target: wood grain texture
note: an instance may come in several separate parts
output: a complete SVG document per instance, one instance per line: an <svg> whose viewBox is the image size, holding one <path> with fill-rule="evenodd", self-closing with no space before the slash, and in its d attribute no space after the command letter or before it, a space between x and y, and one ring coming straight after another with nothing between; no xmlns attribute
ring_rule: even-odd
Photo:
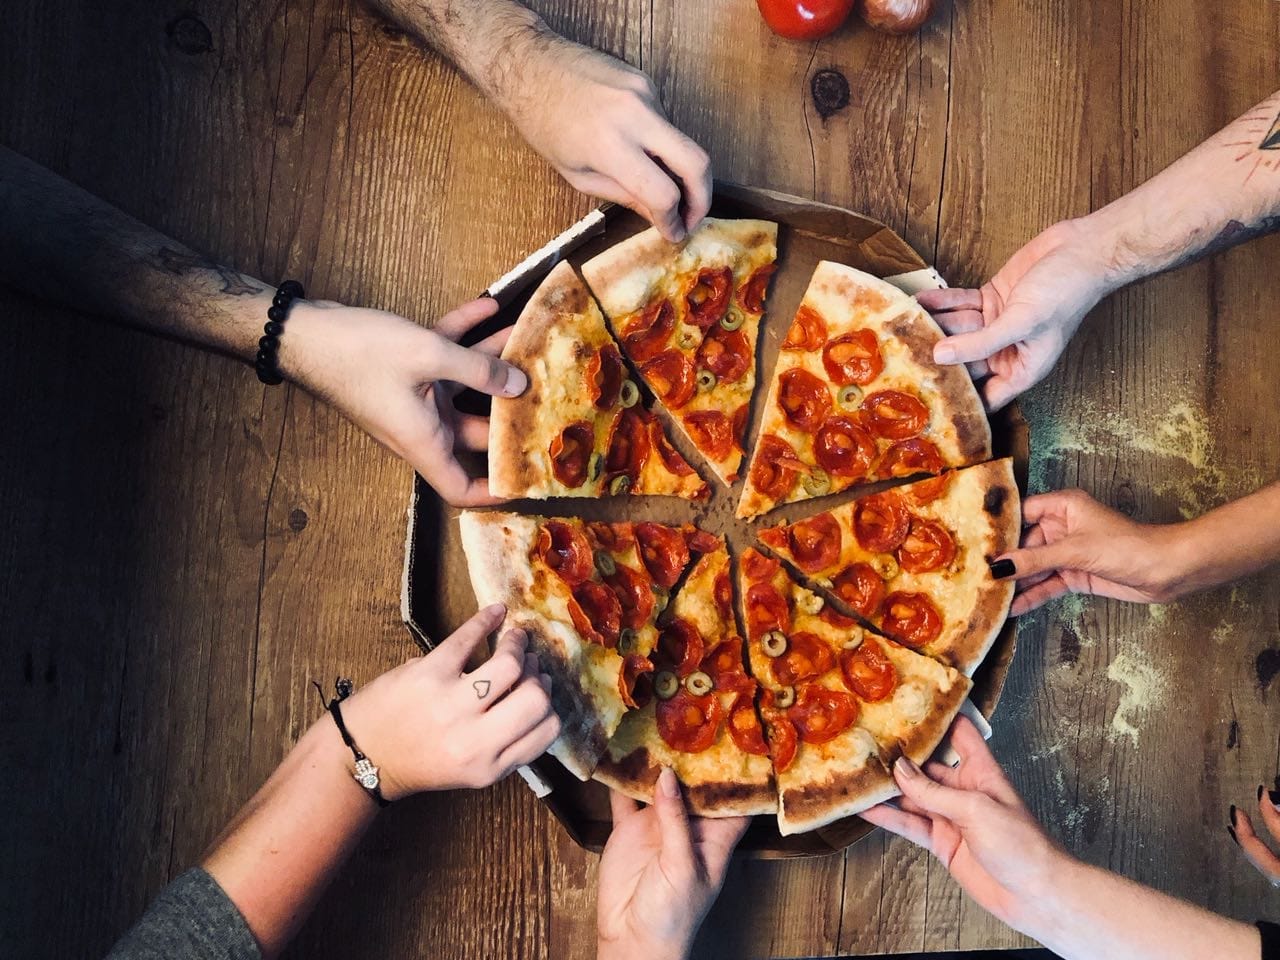
<svg viewBox="0 0 1280 960"><path fill-rule="evenodd" d="M407 469L327 407L295 389L265 390L234 363L0 293L11 331L0 369L0 662L8 694L0 703L3 823L0 939L26 957L100 956L164 883L189 865L319 712L306 682L343 673L366 679L414 652L397 619ZM478 290L589 208L451 68L351 0L202 3L13 3L0 44L0 140L202 250L269 279L296 275L316 294L399 311L425 323ZM955 1L915 37L882 38L853 23L820 44L794 44L767 33L750 2L537 0L553 27L649 70L671 118L711 152L719 176L849 206L890 223L955 282L980 282L1045 224L1088 211L1134 187L1273 89L1280 74L1280 4L1230 0L1226 4ZM1243 862L1220 829L1229 803L1247 804L1280 763L1279 689L1258 658L1280 655L1280 572L1158 609L1087 600L1059 604L1026 620L992 744L1038 816L1080 856L1237 917L1273 915L1269 888ZM1167 521L1237 497L1280 473L1280 385L1260 358L1272 354L1280 238L1270 238L1118 294L1091 315L1051 380L1029 397L1035 490L1077 484L1135 516ZM488 791L417 798L382 819L293 948L294 956L345 957L358 937L383 956L583 958L593 955L596 858L577 849L518 781ZM737 863L699 941L698 956L726 958L1014 946L1025 942L966 898L932 859L879 833L841 855L801 862ZM809 95L813 74L827 68L848 78L850 105L823 119Z"/></svg>

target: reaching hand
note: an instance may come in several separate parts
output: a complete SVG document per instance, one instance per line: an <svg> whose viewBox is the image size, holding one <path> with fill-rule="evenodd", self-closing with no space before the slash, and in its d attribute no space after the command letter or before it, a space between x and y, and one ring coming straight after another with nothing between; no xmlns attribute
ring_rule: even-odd
<svg viewBox="0 0 1280 960"><path fill-rule="evenodd" d="M1228 832L1242 850L1246 858L1273 886L1280 887L1280 859L1256 834L1249 814L1233 805L1230 810L1231 826ZM1280 797L1280 790L1266 791L1263 786L1259 786L1257 796L1259 814L1271 837L1280 842L1280 806L1276 805Z"/></svg>
<svg viewBox="0 0 1280 960"><path fill-rule="evenodd" d="M1178 555L1176 526L1138 523L1099 503L1084 492L1076 489L1031 496L1023 504L1024 531L1021 548L1005 554L993 563L993 572L1001 573L1001 558L1014 566L1007 575L1018 577L1019 585L1010 613L1023 614L1067 592L1085 593L1142 603L1165 602L1177 595L1179 576L1175 573Z"/></svg>
<svg viewBox="0 0 1280 960"><path fill-rule="evenodd" d="M355 741L380 769L383 795L392 800L423 791L487 786L505 777L515 768L541 755L559 735L560 722L550 706L550 679L540 673L536 657L527 651L527 635L521 630L508 630L498 641L491 657L470 672L465 672L468 661L503 620L504 607L497 605L479 611L431 652L383 674L343 703L343 715Z"/></svg>
<svg viewBox="0 0 1280 960"><path fill-rule="evenodd" d="M667 240L679 241L705 217L711 204L712 182L710 162L705 152L666 119L653 84L645 74L607 55L549 34L543 37L539 55L531 57L496 96L530 144L551 163L572 186L590 195L624 204L650 221Z"/></svg>
<svg viewBox="0 0 1280 960"><path fill-rule="evenodd" d="M951 731L951 744L962 759L955 769L933 760L922 770L904 756L894 766L894 777L903 794L895 806L883 803L861 814L865 819L930 851L973 898L996 917L1017 928L1040 891L1052 883L1056 864L1068 856L1045 834L1011 786L978 731L967 718L958 718Z"/></svg>
<svg viewBox="0 0 1280 960"><path fill-rule="evenodd" d="M485 451L488 446L489 418L459 412L452 401L465 386L496 396L513 397L527 389L526 374L497 357L510 331L505 329L469 349L456 343L462 336L495 313L498 305L491 298L468 302L441 317L432 330L390 313L320 301L299 301L290 313L288 333L281 339L281 365L287 375L333 403L358 426L411 464L446 501L459 507L501 502L489 494L487 479L470 477L457 459L455 450Z"/></svg>
<svg viewBox="0 0 1280 960"><path fill-rule="evenodd" d="M1044 231L1018 251L980 290L959 288L922 292L917 298L950 336L935 346L934 357L938 363L967 363L974 378L989 377L981 389L988 408L996 411L1046 376L1087 313L1108 292L1107 273L1096 247L1079 221L1063 221Z"/></svg>
<svg viewBox="0 0 1280 960"><path fill-rule="evenodd" d="M731 853L748 825L748 818L709 819L689 817L674 773L667 768L658 778L653 805L645 809L616 791L610 794L614 827L600 860L598 904L599 960L671 960L685 957L701 922L723 883Z"/></svg>

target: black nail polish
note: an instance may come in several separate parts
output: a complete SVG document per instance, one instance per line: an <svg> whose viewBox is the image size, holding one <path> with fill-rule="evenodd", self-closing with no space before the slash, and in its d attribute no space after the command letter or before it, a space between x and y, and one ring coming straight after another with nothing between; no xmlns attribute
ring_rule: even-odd
<svg viewBox="0 0 1280 960"><path fill-rule="evenodd" d="M1227 830L1232 840L1239 846L1239 842L1235 831L1233 827L1228 827Z"/></svg>
<svg viewBox="0 0 1280 960"><path fill-rule="evenodd" d="M1264 790L1263 785L1259 785L1257 793L1257 798L1258 802L1261 802L1262 797Z"/></svg>
<svg viewBox="0 0 1280 960"><path fill-rule="evenodd" d="M1280 807L1280 790L1270 790L1268 793L1268 798L1274 807L1275 806Z"/></svg>
<svg viewBox="0 0 1280 960"><path fill-rule="evenodd" d="M1229 816L1230 824L1233 828L1236 820L1237 809L1235 805L1231 803L1229 810Z"/></svg>
<svg viewBox="0 0 1280 960"><path fill-rule="evenodd" d="M1001 558L990 563L990 571L993 578L1000 579L1004 579L1012 576L1016 574L1016 568L1014 563L1011 559L1005 558Z"/></svg>

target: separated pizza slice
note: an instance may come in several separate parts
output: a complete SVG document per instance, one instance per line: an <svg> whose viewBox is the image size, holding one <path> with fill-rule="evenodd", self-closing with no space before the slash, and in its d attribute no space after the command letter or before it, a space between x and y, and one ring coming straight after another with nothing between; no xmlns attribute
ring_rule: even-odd
<svg viewBox="0 0 1280 960"><path fill-rule="evenodd" d="M716 549L699 558L667 611L657 647L651 657L653 663L652 698L623 717L593 777L633 798L652 803L655 780L664 766L672 768L684 786L684 794L692 812L711 817L774 813L778 806L771 765L756 709L756 682L747 675L743 662L743 641L737 632L733 615L728 552L720 540Z"/></svg>
<svg viewBox="0 0 1280 960"><path fill-rule="evenodd" d="M938 746L972 685L957 671L878 636L827 605L822 598L792 580L779 562L751 549L741 558L740 573L751 669L762 688L760 710L770 747L779 794L778 828L783 835L812 830L857 813L899 794L890 769L900 754L922 764Z"/></svg>
<svg viewBox="0 0 1280 960"><path fill-rule="evenodd" d="M657 617L690 561L690 550L714 549L715 539L690 527L674 528L652 523L590 524L580 520L521 516L509 513L464 511L460 517L461 537L472 585L480 607L502 602L507 608L507 626L521 627L529 632L529 647L552 680L552 704L562 723L562 734L549 751L580 779L587 780L626 711L636 706L648 687L644 677L654 669L648 657L658 642Z"/></svg>
<svg viewBox="0 0 1280 960"><path fill-rule="evenodd" d="M1020 498L1010 459L1005 458L954 471L852 501L830 511L762 531L759 540L811 578L812 582L892 638L973 676L1006 620L1014 589L1013 581L993 579L988 561L1018 545L1021 522Z"/></svg>
<svg viewBox="0 0 1280 960"><path fill-rule="evenodd" d="M779 353L737 516L753 518L783 503L839 492L861 482L928 473L990 459L991 433L981 401L963 365L935 365L932 353L943 332L916 301L885 281L842 264L823 261L816 270Z"/></svg>
<svg viewBox="0 0 1280 960"><path fill-rule="evenodd" d="M777 224L770 221L707 219L680 244L670 244L652 228L614 246L582 265L583 275L601 305L615 335L644 380L720 478L729 484L737 480L755 380L758 331L769 281L775 269Z"/></svg>
<svg viewBox="0 0 1280 960"><path fill-rule="evenodd" d="M643 406L639 389L631 379L593 298L568 263L560 263L541 283L516 321L501 357L527 373L530 387L518 398L494 398L490 420L489 479L491 493L505 498L589 497L625 493L667 495L698 499L709 495L709 487L670 443L659 420Z"/></svg>

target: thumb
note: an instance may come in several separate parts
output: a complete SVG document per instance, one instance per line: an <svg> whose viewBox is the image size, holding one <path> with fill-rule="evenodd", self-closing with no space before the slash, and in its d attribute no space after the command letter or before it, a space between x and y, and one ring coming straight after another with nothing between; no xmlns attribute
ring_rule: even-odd
<svg viewBox="0 0 1280 960"><path fill-rule="evenodd" d="M662 860L667 868L676 871L677 876L690 877L696 874L697 866L688 814L675 773L671 768L663 768L655 785L654 806L659 827Z"/></svg>
<svg viewBox="0 0 1280 960"><path fill-rule="evenodd" d="M1060 540L1038 546L1015 549L1004 554L995 563L1006 560L1012 563L1013 570L1002 575L1006 577L1011 576L1021 579L1044 573L1049 573L1064 569L1089 570L1094 559L1094 551L1090 549L1087 539L1080 535L1069 535ZM1007 566L1002 565L1003 570L1008 570Z"/></svg>
<svg viewBox="0 0 1280 960"><path fill-rule="evenodd" d="M970 820L977 795L970 791L945 786L932 779L904 754L894 764L893 773L898 786L904 796L926 812L940 815L958 825L964 825Z"/></svg>
<svg viewBox="0 0 1280 960"><path fill-rule="evenodd" d="M945 364L963 363L987 360L1003 348L1027 338L1035 327L1035 318L1028 306L1014 305L1003 310L997 318L980 329L947 337L935 344L934 351L935 362Z"/></svg>
<svg viewBox="0 0 1280 960"><path fill-rule="evenodd" d="M520 369L495 356L474 348L467 348L443 338L437 338L434 354L427 365L427 374L431 379L452 381L493 396L506 397L519 396L527 388L528 378Z"/></svg>

